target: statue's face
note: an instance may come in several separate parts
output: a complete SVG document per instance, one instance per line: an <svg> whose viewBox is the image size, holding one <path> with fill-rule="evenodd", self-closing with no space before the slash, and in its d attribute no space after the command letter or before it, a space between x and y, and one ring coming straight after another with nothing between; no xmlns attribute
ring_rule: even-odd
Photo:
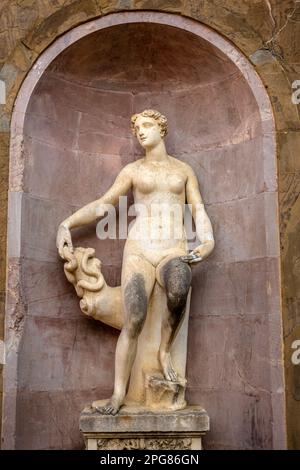
<svg viewBox="0 0 300 470"><path fill-rule="evenodd" d="M139 116L135 123L135 129L137 138L140 144L144 148L152 148L156 146L162 139L161 132L159 125L156 120L150 117Z"/></svg>

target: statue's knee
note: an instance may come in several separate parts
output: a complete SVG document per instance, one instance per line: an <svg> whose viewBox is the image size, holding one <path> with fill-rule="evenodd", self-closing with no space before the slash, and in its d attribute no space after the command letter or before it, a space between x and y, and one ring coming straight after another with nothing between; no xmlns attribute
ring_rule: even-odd
<svg viewBox="0 0 300 470"><path fill-rule="evenodd" d="M181 315L180 314L184 311L185 308L187 299L188 291L184 290L175 292L169 291L167 291L167 304L168 308L172 313Z"/></svg>
<svg viewBox="0 0 300 470"><path fill-rule="evenodd" d="M166 289L168 306L169 310L176 312L181 312L185 307L188 294L192 279L191 270L190 266L182 261L178 257L168 263L165 268L164 275L165 285Z"/></svg>

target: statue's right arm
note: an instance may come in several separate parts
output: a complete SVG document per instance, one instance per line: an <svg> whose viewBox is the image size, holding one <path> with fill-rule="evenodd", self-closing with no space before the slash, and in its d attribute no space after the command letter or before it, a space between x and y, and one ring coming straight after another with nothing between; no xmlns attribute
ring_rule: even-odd
<svg viewBox="0 0 300 470"><path fill-rule="evenodd" d="M132 186L132 170L131 168L132 164L129 164L121 170L114 183L111 187L101 198L86 205L77 211L61 223L58 229L57 238L57 246L60 256L64 258L63 253L64 247L66 244L72 253L73 250L70 231L72 229L81 227L93 222L102 216L103 216L106 211L106 204L116 205L120 196L126 195Z"/></svg>

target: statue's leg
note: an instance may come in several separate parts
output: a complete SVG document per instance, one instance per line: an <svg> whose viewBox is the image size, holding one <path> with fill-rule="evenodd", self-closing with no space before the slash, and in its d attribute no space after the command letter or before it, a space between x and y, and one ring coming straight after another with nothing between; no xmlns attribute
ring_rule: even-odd
<svg viewBox="0 0 300 470"><path fill-rule="evenodd" d="M164 373L164 375L167 380L176 381L178 378L171 361L170 349L182 322L185 311L187 298L192 278L191 269L189 265L178 258L174 258L167 262L162 268L160 276L163 282L167 297L168 316L163 319L161 333L161 341L159 353L160 362Z"/></svg>
<svg viewBox="0 0 300 470"><path fill-rule="evenodd" d="M138 338L144 324L147 312L148 303L155 281L155 269L147 260L140 256L132 255L124 256L121 282L125 317L124 324L117 343L115 358L115 375L114 392L108 404L98 411L107 414L116 414L124 401L126 390L132 367L136 354Z"/></svg>

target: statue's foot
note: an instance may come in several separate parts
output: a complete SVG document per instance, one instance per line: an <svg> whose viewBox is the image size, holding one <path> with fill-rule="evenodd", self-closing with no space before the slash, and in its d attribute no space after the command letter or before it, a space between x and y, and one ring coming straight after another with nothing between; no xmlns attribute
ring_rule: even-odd
<svg viewBox="0 0 300 470"><path fill-rule="evenodd" d="M115 415L118 413L119 409L120 408L116 407L110 403L109 402L106 406L102 407L98 407L94 408L101 414L104 414L109 415L107 414Z"/></svg>
<svg viewBox="0 0 300 470"><path fill-rule="evenodd" d="M103 414L110 415L108 414L115 415L117 414L119 410L121 405L118 400L114 400L113 397L106 405L102 406L95 406L95 409L101 414Z"/></svg>
<svg viewBox="0 0 300 470"><path fill-rule="evenodd" d="M165 379L171 381L175 382L178 380L178 376L173 366L170 353L164 351L160 351L160 361Z"/></svg>

